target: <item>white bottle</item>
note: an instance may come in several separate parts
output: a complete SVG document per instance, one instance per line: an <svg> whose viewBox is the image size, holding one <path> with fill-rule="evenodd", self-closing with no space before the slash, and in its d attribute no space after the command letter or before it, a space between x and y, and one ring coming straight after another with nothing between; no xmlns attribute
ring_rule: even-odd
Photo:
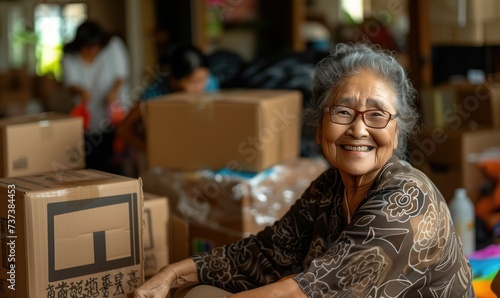
<svg viewBox="0 0 500 298"><path fill-rule="evenodd" d="M475 236L475 209L473 204L468 197L464 188L459 188L455 190L453 199L449 203L449 207L450 211L457 235L459 236L461 240L464 253L467 256L475 251L475 245L476 241Z"/></svg>

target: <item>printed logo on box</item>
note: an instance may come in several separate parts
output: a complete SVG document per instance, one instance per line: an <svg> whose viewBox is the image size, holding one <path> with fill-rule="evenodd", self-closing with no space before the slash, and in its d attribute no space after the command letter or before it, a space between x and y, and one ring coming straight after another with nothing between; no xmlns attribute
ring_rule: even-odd
<svg viewBox="0 0 500 298"><path fill-rule="evenodd" d="M137 193L89 199L51 203L47 205L48 239L48 273L50 282L117 269L138 264L140 263L140 245L137 200Z"/></svg>

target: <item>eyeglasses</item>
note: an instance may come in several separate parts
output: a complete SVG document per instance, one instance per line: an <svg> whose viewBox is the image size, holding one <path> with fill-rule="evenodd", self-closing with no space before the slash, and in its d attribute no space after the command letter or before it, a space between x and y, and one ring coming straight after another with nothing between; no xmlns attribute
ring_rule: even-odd
<svg viewBox="0 0 500 298"><path fill-rule="evenodd" d="M387 111L375 109L367 110L363 111L359 111L349 107L341 105L335 105L324 108L324 112L328 112L330 115L330 119L333 123L345 125L351 124L356 119L358 115L361 115L363 121L366 126L372 128L385 128L391 120L396 118L399 116L396 114L391 114Z"/></svg>

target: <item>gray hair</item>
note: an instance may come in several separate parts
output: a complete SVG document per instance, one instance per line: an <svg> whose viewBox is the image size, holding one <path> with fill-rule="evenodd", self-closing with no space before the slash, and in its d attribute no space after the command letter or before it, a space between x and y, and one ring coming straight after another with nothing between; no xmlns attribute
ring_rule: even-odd
<svg viewBox="0 0 500 298"><path fill-rule="evenodd" d="M398 117L396 118L398 130L398 145L394 152L400 159L405 159L406 149L407 144L412 136L419 117L414 101L416 93L404 69L395 58L394 54L372 45L358 43L356 44L338 44L331 51L329 55L321 60L316 66L312 89L312 103L305 111L305 118L307 125L311 127L315 130L321 125L324 114L324 109L328 104L332 97L335 89L343 80L356 74L362 71L372 71L389 83L396 97L395 107Z"/></svg>

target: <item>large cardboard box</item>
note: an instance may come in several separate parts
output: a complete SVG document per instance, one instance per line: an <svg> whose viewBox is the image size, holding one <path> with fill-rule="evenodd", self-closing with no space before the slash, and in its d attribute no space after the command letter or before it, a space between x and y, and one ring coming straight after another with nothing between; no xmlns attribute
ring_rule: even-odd
<svg viewBox="0 0 500 298"><path fill-rule="evenodd" d="M471 129L495 127L500 127L500 83L473 84L465 83L447 84L422 90L420 98L420 102L424 126L430 128L439 127L457 129Z"/></svg>
<svg viewBox="0 0 500 298"><path fill-rule="evenodd" d="M473 131L436 128L432 129L424 129L414 141L411 151L412 164L417 168L423 171L434 183L439 189L447 201L452 200L455 188L465 188L469 197L473 201L478 200L481 194L481 188L487 179L479 167L473 162L472 158L474 153L478 153L489 148L500 146L500 128L475 130Z"/></svg>
<svg viewBox="0 0 500 298"><path fill-rule="evenodd" d="M302 96L298 91L284 90L227 90L217 93L200 95L180 94L172 94L146 103L146 112L147 150L149 165L188 170L229 168L257 172L283 161L299 157L301 124Z"/></svg>
<svg viewBox="0 0 500 298"><path fill-rule="evenodd" d="M140 180L129 178L92 170L75 170L63 172L0 179L0 208L2 247L2 265L0 273L1 286L0 296L22 298L57 297L71 297L70 293L76 293L81 297L124 297L143 282L142 261L142 189Z"/></svg>
<svg viewBox="0 0 500 298"><path fill-rule="evenodd" d="M169 263L169 250L168 246L170 234L169 229L169 209L167 197L144 192L144 220L145 226L143 240L145 258L144 263L144 273L145 277L149 277L157 273L161 268Z"/></svg>
<svg viewBox="0 0 500 298"><path fill-rule="evenodd" d="M64 114L51 112L0 119L0 177L9 177L29 175L42 173L85 168L85 156L83 122L81 118L74 118Z"/></svg>

